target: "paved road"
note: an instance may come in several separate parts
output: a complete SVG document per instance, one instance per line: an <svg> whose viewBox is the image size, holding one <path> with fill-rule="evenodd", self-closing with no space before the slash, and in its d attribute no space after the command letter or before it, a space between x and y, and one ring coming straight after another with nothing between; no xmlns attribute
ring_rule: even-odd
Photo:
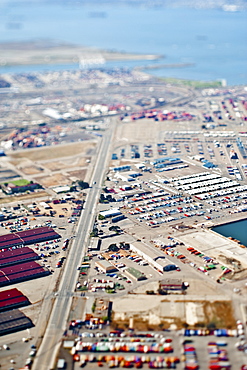
<svg viewBox="0 0 247 370"><path fill-rule="evenodd" d="M73 242L67 259L59 288L56 297L51 314L44 337L34 362L32 369L37 370L44 370L53 369L58 351L62 335L65 329L72 301L73 294L78 278L78 273L77 268L86 252L88 237L93 225L95 215L95 211L101 190L101 186L104 176L105 169L109 158L109 149L113 134L115 128L110 125L110 128L106 131L101 143L95 164L94 170L91 181L92 185L89 190L84 209L77 228L77 235Z"/></svg>

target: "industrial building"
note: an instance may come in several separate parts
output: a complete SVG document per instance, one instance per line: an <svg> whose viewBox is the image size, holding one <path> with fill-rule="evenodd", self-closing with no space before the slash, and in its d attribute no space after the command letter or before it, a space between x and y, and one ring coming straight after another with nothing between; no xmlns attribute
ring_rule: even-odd
<svg viewBox="0 0 247 370"><path fill-rule="evenodd" d="M165 256L161 251L156 248L153 248L149 246L142 242L135 242L130 245L130 249L141 257L145 259L148 263L160 272L162 273L164 268L167 264Z"/></svg>
<svg viewBox="0 0 247 370"><path fill-rule="evenodd" d="M130 267L125 270L126 275L127 275L131 278L136 280L137 281L145 280L146 278L145 274L142 272L134 268Z"/></svg>
<svg viewBox="0 0 247 370"><path fill-rule="evenodd" d="M37 243L55 239L59 239L61 236L57 233L50 227L37 227L39 228L30 229L25 231L17 232L0 236L0 249L8 248L14 246L22 246Z"/></svg>
<svg viewBox="0 0 247 370"><path fill-rule="evenodd" d="M3 335L30 328L34 326L31 320L21 312L17 309L6 312L0 313L0 336Z"/></svg>
<svg viewBox="0 0 247 370"><path fill-rule="evenodd" d="M14 288L15 289L12 289L0 292L0 312L6 311L25 306L30 304L30 302L27 297L22 294L18 289Z"/></svg>
<svg viewBox="0 0 247 370"><path fill-rule="evenodd" d="M18 248L13 249L9 250L6 250L2 252L0 252L0 267L13 265L16 264L26 261L36 260L40 258L39 257L38 254L34 252L31 248L27 247L20 247Z"/></svg>
<svg viewBox="0 0 247 370"><path fill-rule="evenodd" d="M115 178L119 179L123 181L130 182L130 181L134 181L134 179L140 176L142 176L142 173L141 173L134 171L128 171L130 172L125 172L119 173L118 171L115 175Z"/></svg>
<svg viewBox="0 0 247 370"><path fill-rule="evenodd" d="M58 194L69 192L71 188L70 186L58 186L51 189Z"/></svg>
<svg viewBox="0 0 247 370"><path fill-rule="evenodd" d="M105 260L100 260L102 261L96 261L95 266L99 268L98 269L104 273L114 272L118 271L118 269L110 263L109 262Z"/></svg>
<svg viewBox="0 0 247 370"><path fill-rule="evenodd" d="M104 211L102 211L98 214L100 215L104 217L104 218L108 218L120 215L122 214L119 210L118 208L112 208L112 209Z"/></svg>
<svg viewBox="0 0 247 370"><path fill-rule="evenodd" d="M6 267L2 267L0 271L0 286L3 286L15 283L40 277L50 274L50 272L42 267L37 263L32 261Z"/></svg>
<svg viewBox="0 0 247 370"><path fill-rule="evenodd" d="M160 281L159 286L160 290L161 290L164 292L175 291L179 291L181 292L184 288L183 283L181 279L174 279L176 278L171 279L167 278L169 279L162 279L164 280Z"/></svg>

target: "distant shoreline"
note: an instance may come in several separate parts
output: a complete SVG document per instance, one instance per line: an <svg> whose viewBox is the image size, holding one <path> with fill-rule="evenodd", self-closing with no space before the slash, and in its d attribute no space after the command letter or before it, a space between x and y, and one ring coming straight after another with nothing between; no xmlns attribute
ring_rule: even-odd
<svg viewBox="0 0 247 370"><path fill-rule="evenodd" d="M171 68L183 68L188 67L195 66L195 63L174 63L172 64L157 64L142 66L138 66L133 69L138 70L152 70L156 69Z"/></svg>
<svg viewBox="0 0 247 370"><path fill-rule="evenodd" d="M6 43L0 43L0 66L3 67L15 66L34 65L78 64L82 63L91 65L98 64L102 64L109 61L120 61L149 60L151 61L163 59L164 55L131 53L115 51L116 50L104 50L93 48L80 46L48 40L37 40L37 41Z"/></svg>

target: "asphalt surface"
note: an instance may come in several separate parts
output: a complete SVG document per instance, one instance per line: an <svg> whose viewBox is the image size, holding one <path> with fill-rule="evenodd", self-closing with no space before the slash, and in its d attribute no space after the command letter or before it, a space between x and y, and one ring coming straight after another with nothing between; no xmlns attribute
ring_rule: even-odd
<svg viewBox="0 0 247 370"><path fill-rule="evenodd" d="M97 157L91 181L91 187L89 190L84 209L77 228L77 234L72 244L64 269L63 274L59 288L55 295L55 299L53 307L44 337L34 362L32 369L37 370L46 370L55 368L55 363L60 344L61 337L66 328L66 324L72 302L73 293L78 279L78 273L77 268L86 252L89 235L93 225L95 215L95 211L101 190L101 184L103 180L106 166L109 156L109 148L114 130L110 127L105 133L102 140Z"/></svg>

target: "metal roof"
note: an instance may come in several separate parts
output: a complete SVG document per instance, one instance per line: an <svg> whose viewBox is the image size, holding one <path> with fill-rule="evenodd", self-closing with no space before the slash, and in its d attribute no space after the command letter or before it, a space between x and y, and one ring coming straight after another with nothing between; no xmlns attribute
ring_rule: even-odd
<svg viewBox="0 0 247 370"><path fill-rule="evenodd" d="M30 260L39 259L39 258L38 254L28 247L19 247L21 248L16 248L11 250L3 251L5 252L0 252L0 267L19 263L24 260L26 261Z"/></svg>
<svg viewBox="0 0 247 370"><path fill-rule="evenodd" d="M37 263L32 261L6 267L2 267L0 271L0 286L12 284L18 282L35 278L43 276L49 274L49 270L46 270Z"/></svg>
<svg viewBox="0 0 247 370"><path fill-rule="evenodd" d="M20 330L26 329L34 326L31 320L21 312L17 309L13 309L15 310L7 311L9 312L0 313L0 335L2 335L6 334Z"/></svg>
<svg viewBox="0 0 247 370"><path fill-rule="evenodd" d="M56 239L57 239L62 237L57 233L50 227L38 227L40 228L36 228L23 231L4 235L0 236L0 249L7 248L13 246L21 245L30 244L42 241Z"/></svg>

